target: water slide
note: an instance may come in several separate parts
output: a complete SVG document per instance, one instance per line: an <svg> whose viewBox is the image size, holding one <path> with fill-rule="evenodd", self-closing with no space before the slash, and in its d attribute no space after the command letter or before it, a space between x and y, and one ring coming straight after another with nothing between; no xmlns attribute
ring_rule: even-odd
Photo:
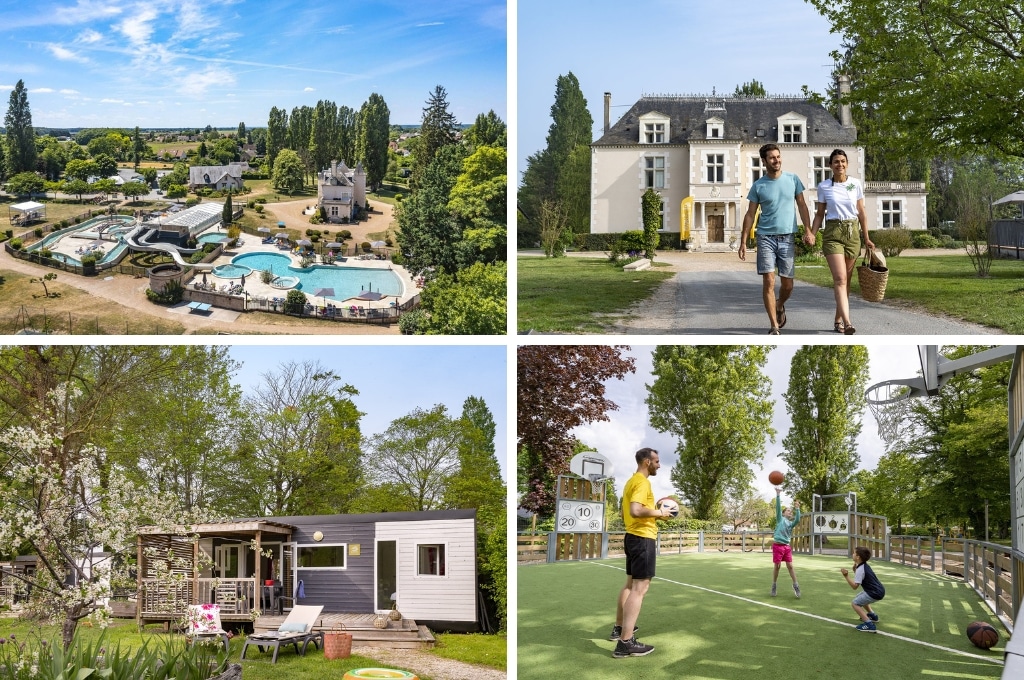
<svg viewBox="0 0 1024 680"><path fill-rule="evenodd" d="M198 271L211 271L215 266L211 263L200 263L196 264L185 261L181 256L181 249L177 246L166 243L149 243L140 239L145 231L150 230L139 221L133 230L124 236L131 248L146 252L162 252L170 255L176 264L185 267L191 267ZM189 252L196 252L195 248Z"/></svg>

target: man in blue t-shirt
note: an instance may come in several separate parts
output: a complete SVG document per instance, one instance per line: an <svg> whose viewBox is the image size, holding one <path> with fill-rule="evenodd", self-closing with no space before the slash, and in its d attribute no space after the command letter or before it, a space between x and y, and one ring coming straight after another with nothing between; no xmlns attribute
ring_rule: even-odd
<svg viewBox="0 0 1024 680"><path fill-rule="evenodd" d="M748 209L743 220L742 234L738 252L740 259L745 261L747 240L750 236L758 206L761 210L756 232L757 270L763 281L763 302L771 324L769 334L778 335L786 322L785 303L792 293L794 272L795 244L794 234L797 230L796 209L798 209L804 226L811 224L809 211L803 195L805 188L798 176L781 170L781 152L777 144L769 143L762 146L759 152L767 173L755 181L747 195ZM777 267L781 281L779 295L775 297L775 271Z"/></svg>

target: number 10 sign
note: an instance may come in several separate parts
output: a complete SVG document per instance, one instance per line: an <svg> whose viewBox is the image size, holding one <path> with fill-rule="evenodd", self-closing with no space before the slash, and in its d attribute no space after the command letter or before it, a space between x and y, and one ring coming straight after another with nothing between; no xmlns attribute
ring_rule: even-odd
<svg viewBox="0 0 1024 680"><path fill-rule="evenodd" d="M604 503L560 499L558 503L556 515L556 532L604 532Z"/></svg>

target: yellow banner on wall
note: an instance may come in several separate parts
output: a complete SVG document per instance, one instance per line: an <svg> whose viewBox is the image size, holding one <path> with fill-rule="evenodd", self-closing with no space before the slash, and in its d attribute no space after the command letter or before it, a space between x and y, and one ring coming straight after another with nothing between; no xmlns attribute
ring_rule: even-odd
<svg viewBox="0 0 1024 680"><path fill-rule="evenodd" d="M691 195L681 200L680 213L680 237L681 241L685 241L689 240L693 221L694 199Z"/></svg>

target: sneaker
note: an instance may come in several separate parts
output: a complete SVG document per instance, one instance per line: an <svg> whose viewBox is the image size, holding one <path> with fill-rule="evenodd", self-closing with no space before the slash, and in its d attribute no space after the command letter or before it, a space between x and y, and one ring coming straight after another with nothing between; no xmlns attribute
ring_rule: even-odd
<svg viewBox="0 0 1024 680"><path fill-rule="evenodd" d="M794 583L793 586L793 590L796 598L800 600L801 594L800 588L798 584Z"/></svg>
<svg viewBox="0 0 1024 680"><path fill-rule="evenodd" d="M863 622L856 626L856 630L863 632L877 632L877 629L875 623L871 621L866 621L868 622Z"/></svg>
<svg viewBox="0 0 1024 680"><path fill-rule="evenodd" d="M611 641L616 641L620 639L622 631L621 626L618 625L614 625L611 633L608 639ZM634 626L634 634L639 628L639 626Z"/></svg>
<svg viewBox="0 0 1024 680"><path fill-rule="evenodd" d="M654 651L654 646L646 645L638 641L634 637L629 640L619 640L613 653L613 658L624 658L632 656L644 656Z"/></svg>
<svg viewBox="0 0 1024 680"><path fill-rule="evenodd" d="M775 597L777 593L777 584L773 583L771 587L771 597Z"/></svg>
<svg viewBox="0 0 1024 680"><path fill-rule="evenodd" d="M877 622L879 619L878 615L874 612L868 612L867 617L873 622Z"/></svg>

